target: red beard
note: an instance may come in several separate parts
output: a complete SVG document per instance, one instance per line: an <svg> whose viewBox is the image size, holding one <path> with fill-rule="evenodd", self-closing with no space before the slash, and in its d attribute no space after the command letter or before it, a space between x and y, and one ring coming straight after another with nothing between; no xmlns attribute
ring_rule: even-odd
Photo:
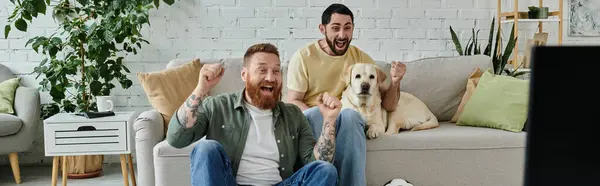
<svg viewBox="0 0 600 186"><path fill-rule="evenodd" d="M261 109L266 110L272 109L275 107L281 96L281 86L279 86L275 83L262 82L257 85L253 85L248 81L246 81L246 91L248 96L250 97L252 104ZM272 95L263 95L262 92L261 87L263 87L264 86L272 86L273 88Z"/></svg>

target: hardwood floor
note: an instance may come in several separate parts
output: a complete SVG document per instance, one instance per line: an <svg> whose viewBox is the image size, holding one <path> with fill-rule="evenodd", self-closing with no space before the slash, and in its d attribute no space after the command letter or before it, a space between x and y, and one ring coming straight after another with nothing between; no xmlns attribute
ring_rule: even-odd
<svg viewBox="0 0 600 186"><path fill-rule="evenodd" d="M22 184L16 184L10 166L6 165L7 166L0 166L0 186L47 186L51 185L52 165L47 165L34 166L22 165L20 167ZM121 172L121 168L120 164L104 164L103 168L104 172L103 176L86 179L68 179L67 184L69 186L108 186L123 185L123 178ZM58 186L62 185L62 178L59 174L58 182ZM136 167L133 168L137 171Z"/></svg>

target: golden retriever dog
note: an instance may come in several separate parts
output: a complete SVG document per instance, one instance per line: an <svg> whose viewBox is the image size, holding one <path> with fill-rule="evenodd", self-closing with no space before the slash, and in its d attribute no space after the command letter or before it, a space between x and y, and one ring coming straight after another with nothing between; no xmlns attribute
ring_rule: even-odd
<svg viewBox="0 0 600 186"><path fill-rule="evenodd" d="M382 102L381 87L387 76L379 67L373 64L358 63L350 66L342 73L342 78L347 86L342 95L341 101L342 103L342 109L347 108L353 109L360 113L364 119L368 129L366 134L369 139L374 139L379 137L382 133L393 134L397 134L401 130L410 130L414 131L435 128L439 126L438 120L423 102L413 95L409 93L401 91L396 110L388 113L381 105Z"/></svg>

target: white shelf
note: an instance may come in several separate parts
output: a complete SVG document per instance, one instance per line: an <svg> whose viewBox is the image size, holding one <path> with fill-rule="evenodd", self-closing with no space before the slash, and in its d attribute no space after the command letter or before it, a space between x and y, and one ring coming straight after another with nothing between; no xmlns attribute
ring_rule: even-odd
<svg viewBox="0 0 600 186"><path fill-rule="evenodd" d="M550 19L518 19L518 22L529 23L547 22L560 22L560 19L554 18ZM502 23L511 23L515 21L514 19L509 19L511 20L502 20Z"/></svg>

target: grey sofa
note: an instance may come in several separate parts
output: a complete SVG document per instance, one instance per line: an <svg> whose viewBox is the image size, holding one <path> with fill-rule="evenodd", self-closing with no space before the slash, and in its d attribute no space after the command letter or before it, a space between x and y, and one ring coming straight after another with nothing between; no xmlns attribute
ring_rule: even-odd
<svg viewBox="0 0 600 186"><path fill-rule="evenodd" d="M29 150L32 146L41 122L40 115L40 99L38 91L34 88L19 86L16 90L14 102L14 106L15 114L10 114L0 113L0 154L8 154L15 181L17 184L21 183L20 175L20 171L18 159L18 153ZM0 65L0 82L10 79L15 77L14 73L9 69L1 64Z"/></svg>
<svg viewBox="0 0 600 186"><path fill-rule="evenodd" d="M484 69L492 67L491 59L486 55L427 58L406 63L407 71L401 85L402 90L413 94L423 100L441 122L440 128L414 132L404 132L396 135L384 136L367 142L367 184L380 186L395 178L407 179L416 186L521 186L524 158L525 132L516 133L487 128L457 126L448 122L455 113L466 88L466 81L470 73L477 67ZM193 145L180 149L172 148L163 138L164 134L162 120L159 113L153 109L142 113L135 122L138 175L140 185L155 185L159 186L176 185L190 185L189 158ZM240 90L244 85L239 76L242 63L240 57L231 59L202 60L203 63L224 63L226 69L224 77L211 94ZM387 62L377 61L378 65L389 75L390 66ZM172 60L166 68L180 65L188 60ZM284 84L287 64L283 62ZM284 97L287 92L284 87Z"/></svg>

